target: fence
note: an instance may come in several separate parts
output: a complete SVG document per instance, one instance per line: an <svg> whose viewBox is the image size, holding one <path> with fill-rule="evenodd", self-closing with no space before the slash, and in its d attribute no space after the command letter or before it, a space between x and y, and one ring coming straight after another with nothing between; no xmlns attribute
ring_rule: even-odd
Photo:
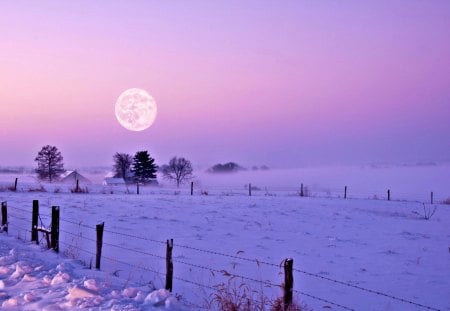
<svg viewBox="0 0 450 311"><path fill-rule="evenodd" d="M236 187L222 186L205 186L198 182L190 182L186 185L180 187L166 186L149 186L134 184L115 186L108 186L92 184L81 186L78 180L73 185L53 183L44 185L40 183L18 183L18 178L15 178L14 182L0 187L0 191L44 192L65 193L63 192L80 193L117 194L156 195L160 194L185 195L195 196L202 195L225 196L292 196L320 198L362 199L396 201L414 202L418 202L426 204L450 204L450 193L444 192L417 190L397 190L390 188L383 188L383 186L367 188L363 188L356 186L352 187L345 185L340 187L319 185L315 184L311 185L300 183L296 186L288 187L264 186L257 186L252 183L247 183L240 188Z"/></svg>
<svg viewBox="0 0 450 311"><path fill-rule="evenodd" d="M108 229L104 222L93 226L86 225L81 222L60 218L60 209L56 206L51 207L51 215L40 215L39 204L38 200L33 200L31 211L24 208L14 207L8 207L7 202L2 202L1 207L2 216L1 225L1 231L8 233L12 227L19 232L24 232L25 236L17 235L26 240L29 234L33 243L40 244L45 237L49 249L59 252L61 244L64 254L77 258L77 250L92 256L90 262L85 262L90 268L103 269L102 261L108 261L116 264L145 272L144 277L153 274L165 279L164 284L166 289L172 291L175 283L183 283L189 286L194 286L211 293L223 293L227 283L207 284L194 280L191 276L196 271L205 271L210 274L220 276L227 280L238 280L242 282L247 282L274 289L283 288L282 306L284 310L293 302L293 293L310 298L343 310L353 310L352 308L331 300L308 293L294 288L294 276L297 280L302 274L322 281L357 290L373 295L381 296L408 305L429 310L438 310L437 308L385 293L296 268L292 258L284 259L281 264L277 264L244 256L194 247L189 245L179 244L170 239L165 241ZM269 280L263 280L241 273L213 267L206 264L189 262L187 252L183 255L173 256L178 250L182 250L230 259L235 262L256 264L259 268L263 266L273 270L282 269L284 278L281 285ZM138 265L129 261L116 258L112 249L116 249L122 253L127 253L129 257L139 257L146 261L156 260L162 263L158 269L147 264ZM149 243L165 248L156 253L117 243L118 238L134 241L138 244ZM247 297L248 301L269 308L274 303L262 297L259 301L253 297ZM203 305L183 299L186 305L200 309L209 309L211 305ZM80 245L74 245L74 240L69 237L76 237L83 241ZM87 235L72 231L77 227L82 228ZM107 236L109 241L116 241L116 243L104 241ZM118 270L109 272L116 274ZM60 234L65 236L60 240ZM95 256L95 266L92 264ZM46 226L45 221L51 225Z"/></svg>

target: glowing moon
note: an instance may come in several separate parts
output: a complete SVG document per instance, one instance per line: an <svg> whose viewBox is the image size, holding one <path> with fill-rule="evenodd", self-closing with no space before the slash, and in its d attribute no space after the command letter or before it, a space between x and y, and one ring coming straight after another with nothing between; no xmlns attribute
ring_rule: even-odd
<svg viewBox="0 0 450 311"><path fill-rule="evenodd" d="M132 131L141 131L147 129L154 123L157 113L157 107L155 101L151 95L143 89L133 88L123 92L117 100L115 107L115 114L120 124L125 128Z"/></svg>

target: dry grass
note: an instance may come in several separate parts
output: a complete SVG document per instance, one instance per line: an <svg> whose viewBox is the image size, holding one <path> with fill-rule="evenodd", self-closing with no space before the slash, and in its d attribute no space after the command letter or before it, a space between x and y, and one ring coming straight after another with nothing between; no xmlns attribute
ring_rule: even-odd
<svg viewBox="0 0 450 311"><path fill-rule="evenodd" d="M279 297L274 300L267 297L264 293L262 289L257 290L253 289L247 284L233 277L230 277L227 282L214 286L216 289L205 302L205 307L209 310L232 311L307 311L311 310L306 305L295 302L285 308L283 298Z"/></svg>
<svg viewBox="0 0 450 311"><path fill-rule="evenodd" d="M85 188L81 187L74 187L76 188L72 188L70 189L71 193L89 193L89 191L88 187L83 187Z"/></svg>
<svg viewBox="0 0 450 311"><path fill-rule="evenodd" d="M40 187L34 188L30 188L29 187L28 192L47 192L47 191L44 187L43 185L38 186Z"/></svg>

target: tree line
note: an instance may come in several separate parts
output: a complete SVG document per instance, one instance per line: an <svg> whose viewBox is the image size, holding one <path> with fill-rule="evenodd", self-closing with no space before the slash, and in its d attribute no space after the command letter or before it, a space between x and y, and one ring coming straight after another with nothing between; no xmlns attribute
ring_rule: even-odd
<svg viewBox="0 0 450 311"><path fill-rule="evenodd" d="M128 183L150 184L157 183L157 177L156 172L161 171L163 178L174 182L178 187L183 183L190 180L194 177L192 163L188 160L182 157L173 157L168 164L165 164L160 167L157 166L154 159L146 149L142 151L137 151L133 156L126 153L115 153L113 157L113 170L115 178L122 178ZM63 156L56 146L47 145L42 147L35 159L37 166L36 172L40 180L47 180L51 182L58 179L61 174L65 172L63 160Z"/></svg>

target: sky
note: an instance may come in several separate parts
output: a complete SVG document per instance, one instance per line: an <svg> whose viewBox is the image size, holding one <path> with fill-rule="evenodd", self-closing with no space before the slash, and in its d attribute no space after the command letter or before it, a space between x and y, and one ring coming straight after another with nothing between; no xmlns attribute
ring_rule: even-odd
<svg viewBox="0 0 450 311"><path fill-rule="evenodd" d="M57 146L64 157L66 165L73 168L97 165L111 165L114 152L133 153L147 149L159 165L167 163L172 156L184 156L200 167L232 161L245 166L258 165L285 168L321 165L359 164L377 162L395 163L450 160L450 2L417 0L390 1L71 1L0 1L0 165L35 165L34 159L41 147L48 144ZM158 113L155 123L147 130L140 132L128 131L119 124L114 114L115 101L123 91L135 87L147 90L157 102Z"/></svg>

